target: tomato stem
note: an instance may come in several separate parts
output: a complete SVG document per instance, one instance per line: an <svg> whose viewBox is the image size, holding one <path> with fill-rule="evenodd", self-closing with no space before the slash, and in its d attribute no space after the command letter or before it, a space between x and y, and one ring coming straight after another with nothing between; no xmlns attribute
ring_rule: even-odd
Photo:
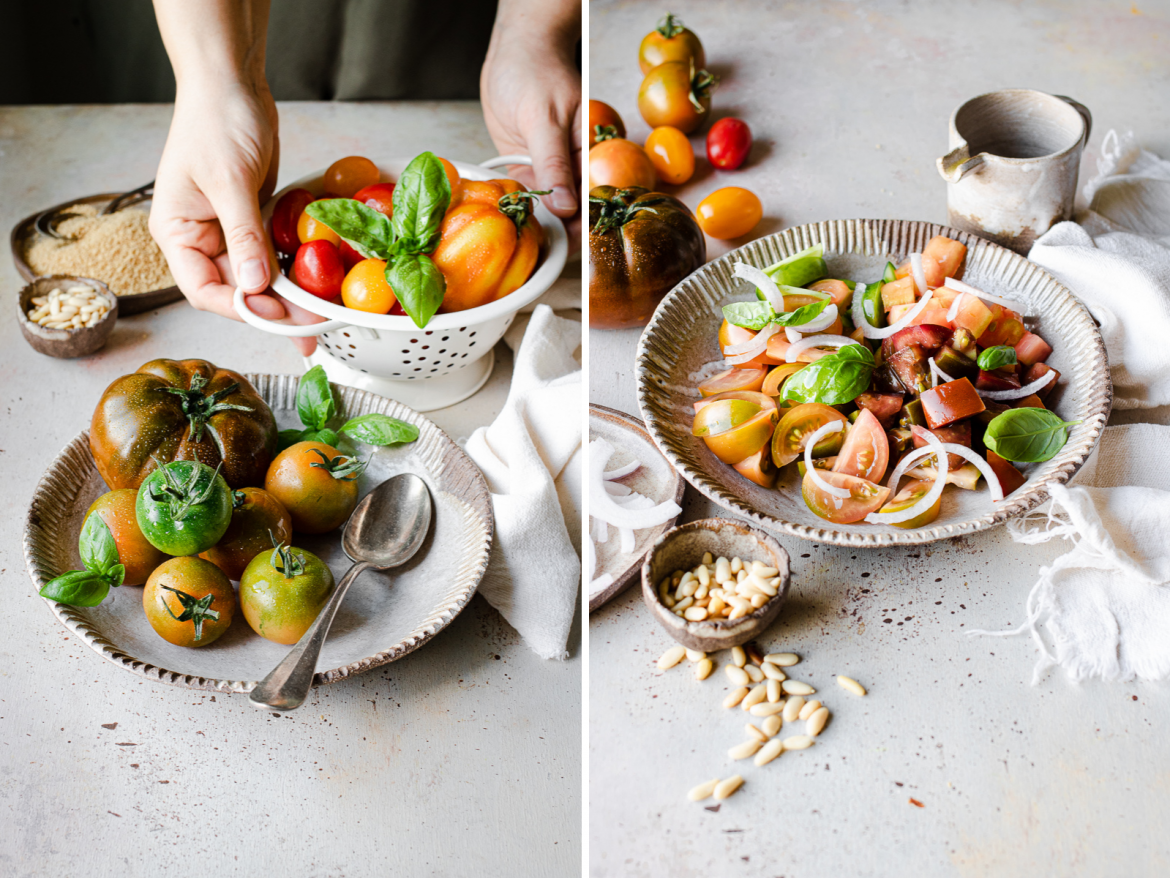
<svg viewBox="0 0 1170 878"><path fill-rule="evenodd" d="M594 126L594 145L606 140L616 139L620 139L616 126L603 126L598 124Z"/></svg>
<svg viewBox="0 0 1170 878"><path fill-rule="evenodd" d="M223 399L235 392L239 387L239 383L235 382L210 394L203 392L209 381L202 375L197 374L192 377L189 388L162 387L157 389L179 396L184 413L188 418L191 428L191 438L193 442L200 442L209 419L218 412L233 410L252 412L252 408L247 406L222 402Z"/></svg>
<svg viewBox="0 0 1170 878"><path fill-rule="evenodd" d="M278 543L270 529L269 535L275 549L270 558L270 565L289 579L305 574L304 555L298 555L294 553L287 543Z"/></svg>
<svg viewBox="0 0 1170 878"><path fill-rule="evenodd" d="M605 234L612 230L621 228L643 210L657 214L652 205L663 203L666 199L660 196L630 203L625 200L631 196L638 197L631 189L620 189L610 199L591 195L589 199L590 203L601 205L600 215L598 220L591 230L592 233Z"/></svg>
<svg viewBox="0 0 1170 878"><path fill-rule="evenodd" d="M498 208L500 212L514 221L518 229L522 229L527 222L533 211L533 201L535 197L550 194L552 190L539 190L537 191L515 191L507 193L498 200Z"/></svg>
<svg viewBox="0 0 1170 878"><path fill-rule="evenodd" d="M201 473L199 461L193 461L192 473L185 484L180 483L172 470L173 463L161 464L157 459L152 457L161 473L165 484L156 489L153 485L150 493L151 499L157 502L166 502L171 518L176 521L184 520L191 508L204 502L214 489L216 480L222 467L222 460L217 466L212 477L201 491L195 493L195 486Z"/></svg>
<svg viewBox="0 0 1170 878"><path fill-rule="evenodd" d="M338 456L331 459L317 448L313 448L308 451L316 454L321 458L321 462L310 462L311 467L325 469L334 479L355 481L365 469L368 463L354 457Z"/></svg>
<svg viewBox="0 0 1170 878"><path fill-rule="evenodd" d="M691 82L691 90L688 97L695 111L703 114L706 110L701 101L708 97L718 83L718 77L704 69L698 71L694 71L694 64L692 59L691 66L692 77Z"/></svg>
<svg viewBox="0 0 1170 878"><path fill-rule="evenodd" d="M686 30L681 19L673 14L668 12L658 23L656 30L664 39L671 39Z"/></svg>
<svg viewBox="0 0 1170 878"><path fill-rule="evenodd" d="M193 621L195 630L195 641L199 641L202 636L202 628L205 618L217 622L220 617L220 612L209 609L215 598L214 594L210 593L199 599L183 591L164 585L160 587L176 594L183 608L183 612L179 615L175 615L167 602L163 599L163 605L171 616L178 622Z"/></svg>

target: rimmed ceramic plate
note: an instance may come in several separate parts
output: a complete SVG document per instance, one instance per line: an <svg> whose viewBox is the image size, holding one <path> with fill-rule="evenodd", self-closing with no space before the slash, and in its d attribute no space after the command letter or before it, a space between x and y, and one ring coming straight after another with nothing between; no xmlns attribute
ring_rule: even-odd
<svg viewBox="0 0 1170 878"><path fill-rule="evenodd" d="M647 428L657 445L688 482L719 505L771 530L814 541L861 547L924 543L991 528L1048 500L1048 484L1068 482L1094 448L1111 410L1112 390L1103 341L1089 312L1053 277L1015 253L970 234L926 222L888 220L833 220L801 226L758 240L707 264L680 283L661 303L639 341L635 370L639 402ZM986 291L1026 303L1031 327L1055 348L1048 362L1061 373L1061 381L1046 403L1066 420L1082 422L1069 430L1069 440L1056 458L1027 468L1028 483L1000 503L993 505L986 490L966 491L951 487L944 492L941 515L928 527L904 531L887 525L834 525L814 515L802 500L796 467L785 467L774 491L756 486L722 463L690 431L697 383L724 368L717 338L723 304L754 299L754 288L731 275L737 260L763 268L817 243L823 243L831 276L869 280L880 277L886 260L899 264L938 233L960 241L969 247L963 279Z"/></svg>
<svg viewBox="0 0 1170 878"><path fill-rule="evenodd" d="M377 449L361 446L362 454L373 456L360 484L361 494L398 472L412 472L425 479L435 504L431 530L420 552L405 565L387 573L365 572L351 589L332 626L318 665L314 685L331 683L398 659L426 643L453 620L472 597L487 567L494 527L489 491L480 471L461 449L433 423L404 405L365 391L334 384L341 411L347 418L376 411L417 425L421 436L412 444ZM148 679L186 688L247 693L287 654L289 648L260 638L239 614L226 634L205 648L187 649L164 642L149 625L142 610L142 587L122 586L97 608L76 608L45 601L52 612L102 658ZM26 564L36 589L60 573L80 566L77 543L83 517L92 501L107 490L94 465L85 430L58 455L36 489L29 512L23 542ZM272 408L281 429L298 425L295 412L296 375L248 374L247 378ZM340 531L320 536L294 535L294 544L322 557L339 580L351 563L341 549Z"/></svg>
<svg viewBox="0 0 1170 878"><path fill-rule="evenodd" d="M636 459L643 465L637 471L619 481L634 491L649 497L657 503L672 499L681 506L685 483L654 444L643 423L634 416L597 404L589 404L589 440L603 438L616 449L608 468L615 469ZM635 548L633 553L620 553L620 541L615 528L609 527L609 538L603 543L595 543L597 558L595 578L607 573L613 576L613 583L589 596L589 610L593 611L621 593L638 579L644 557L657 540L674 525L677 517L656 527L635 531Z"/></svg>

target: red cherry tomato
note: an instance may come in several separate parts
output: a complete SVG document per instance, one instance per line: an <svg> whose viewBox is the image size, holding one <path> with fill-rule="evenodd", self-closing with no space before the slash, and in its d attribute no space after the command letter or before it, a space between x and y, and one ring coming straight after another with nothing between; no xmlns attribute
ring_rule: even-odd
<svg viewBox="0 0 1170 878"><path fill-rule="evenodd" d="M297 233L297 225L301 214L309 203L316 199L307 189L298 188L289 191L279 199L273 211L271 222L272 237L277 250L286 254L295 254L299 248L301 243Z"/></svg>
<svg viewBox="0 0 1170 878"><path fill-rule="evenodd" d="M352 198L382 213L391 218L393 209L392 196L395 187L395 183L378 183L359 190Z"/></svg>
<svg viewBox="0 0 1170 878"><path fill-rule="evenodd" d="M743 120L728 117L718 120L711 128L707 137L707 154L709 162L715 167L730 170L739 168L746 160L751 149L752 139L749 126Z"/></svg>
<svg viewBox="0 0 1170 878"><path fill-rule="evenodd" d="M351 246L344 240L341 240L338 248L344 267L347 272L357 264L366 258Z"/></svg>
<svg viewBox="0 0 1170 878"><path fill-rule="evenodd" d="M340 295L342 283L347 274L338 248L328 241L317 239L302 244L296 253L294 268L296 283L305 290L324 299L331 299Z"/></svg>

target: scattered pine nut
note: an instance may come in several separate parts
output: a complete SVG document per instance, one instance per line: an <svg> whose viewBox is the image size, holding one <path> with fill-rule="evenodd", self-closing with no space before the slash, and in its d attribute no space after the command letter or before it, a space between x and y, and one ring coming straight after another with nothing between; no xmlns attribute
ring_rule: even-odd
<svg viewBox="0 0 1170 878"><path fill-rule="evenodd" d="M687 794L690 801L701 801L711 796L720 782L721 781L717 778L701 784L691 789Z"/></svg>
<svg viewBox="0 0 1170 878"><path fill-rule="evenodd" d="M743 669L734 665L726 665L725 672L729 680L734 684L738 686L746 686L750 681L748 675Z"/></svg>
<svg viewBox="0 0 1170 878"><path fill-rule="evenodd" d="M706 653L702 651L687 648L685 652L687 659L692 662L696 662L700 661L704 658L706 658Z"/></svg>
<svg viewBox="0 0 1170 878"><path fill-rule="evenodd" d="M798 718L801 720L806 720L817 710L821 708L822 704L819 700L812 700L805 703L801 709Z"/></svg>
<svg viewBox="0 0 1170 878"><path fill-rule="evenodd" d="M735 775L720 782L713 790L713 797L717 800L722 800L726 799L736 792L743 784L743 778L739 775Z"/></svg>
<svg viewBox="0 0 1170 878"><path fill-rule="evenodd" d="M765 661L769 662L779 667L788 667L799 663L800 659L796 654L790 653L773 653L765 656Z"/></svg>
<svg viewBox="0 0 1170 878"><path fill-rule="evenodd" d="M781 699L781 690L779 681L770 678L766 683L767 700L771 703L778 703Z"/></svg>
<svg viewBox="0 0 1170 878"><path fill-rule="evenodd" d="M824 728L829 718L829 712L828 708L822 707L815 711L808 718L806 722L806 735L810 737L816 737Z"/></svg>
<svg viewBox="0 0 1170 878"><path fill-rule="evenodd" d="M698 622L706 620L708 615L707 609L703 607L691 606L684 611L684 618L689 621Z"/></svg>
<svg viewBox="0 0 1170 878"><path fill-rule="evenodd" d="M757 739L753 739L744 742L729 749L728 754L729 758L733 760L741 760L753 756L762 747L762 742Z"/></svg>
<svg viewBox="0 0 1170 878"><path fill-rule="evenodd" d="M764 675L759 666L752 664L747 664L743 669L749 678L754 683L759 683L764 681Z"/></svg>
<svg viewBox="0 0 1170 878"><path fill-rule="evenodd" d="M763 675L770 680L778 682L782 682L787 679L787 675L775 665L766 661L761 667Z"/></svg>
<svg viewBox="0 0 1170 878"><path fill-rule="evenodd" d="M750 738L754 738L762 743L768 740L769 736L764 733L761 729L750 723L745 726L745 730Z"/></svg>
<svg viewBox="0 0 1170 878"><path fill-rule="evenodd" d="M800 695L802 696L814 694L816 691L814 687L802 681L798 681L789 679L782 682L782 688L785 693L791 695Z"/></svg>
<svg viewBox="0 0 1170 878"><path fill-rule="evenodd" d="M723 700L723 707L727 709L733 708L738 705L749 692L746 686L735 689Z"/></svg>
<svg viewBox="0 0 1170 878"><path fill-rule="evenodd" d="M802 750L811 747L814 743L814 739L806 735L797 735L784 739L783 744L785 750Z"/></svg>
<svg viewBox="0 0 1170 878"><path fill-rule="evenodd" d="M733 575L738 575L741 570L743 570L743 561L738 557L734 557L730 563L730 570Z"/></svg>
<svg viewBox="0 0 1170 878"><path fill-rule="evenodd" d="M763 717L779 714L783 711L783 705L778 703L770 703L765 701L756 704L751 707L749 712L754 716Z"/></svg>
<svg viewBox="0 0 1170 878"><path fill-rule="evenodd" d="M764 719L761 725L762 730L769 738L773 737L778 733L782 726L782 719L780 715L772 715Z"/></svg>
<svg viewBox="0 0 1170 878"><path fill-rule="evenodd" d="M837 678L838 685L856 695L863 696L867 694L866 690L860 683L853 679L842 675L838 675Z"/></svg>
<svg viewBox="0 0 1170 878"><path fill-rule="evenodd" d="M777 758L785 749L784 744L781 740L773 738L766 743L755 756L754 763L757 767L762 767Z"/></svg>
<svg viewBox="0 0 1170 878"><path fill-rule="evenodd" d="M750 710L753 706L766 700L766 687L763 685L757 685L749 691L748 695L744 697L741 705L744 710Z"/></svg>
<svg viewBox="0 0 1170 878"><path fill-rule="evenodd" d="M711 566L714 562L713 556L710 552L706 552L702 557L702 564L707 566Z"/></svg>
<svg viewBox="0 0 1170 878"><path fill-rule="evenodd" d="M695 675L696 679L701 681L707 679L713 671L714 667L713 661L709 658L703 658L696 663L695 670Z"/></svg>
<svg viewBox="0 0 1170 878"><path fill-rule="evenodd" d="M666 651L659 659L657 663L658 669L665 671L675 666L685 657L686 649L681 645L675 645Z"/></svg>
<svg viewBox="0 0 1170 878"><path fill-rule="evenodd" d="M783 717L786 722L792 722L796 720L805 703L802 696L797 695L788 699L784 706Z"/></svg>
<svg viewBox="0 0 1170 878"><path fill-rule="evenodd" d="M732 649L732 660L734 665L741 668L745 666L747 660L745 650L740 646L734 646Z"/></svg>

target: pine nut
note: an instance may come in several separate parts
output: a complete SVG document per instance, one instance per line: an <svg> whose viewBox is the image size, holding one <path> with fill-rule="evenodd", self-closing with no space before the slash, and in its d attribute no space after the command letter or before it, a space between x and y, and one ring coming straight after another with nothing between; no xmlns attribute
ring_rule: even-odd
<svg viewBox="0 0 1170 878"><path fill-rule="evenodd" d="M769 598L767 595L758 593L751 598L751 603L752 607L758 609L768 602Z"/></svg>
<svg viewBox="0 0 1170 878"><path fill-rule="evenodd" d="M754 642L749 642L744 648L749 660L757 665L762 664L763 658L758 648Z"/></svg>
<svg viewBox="0 0 1170 878"><path fill-rule="evenodd" d="M754 705L750 710L751 715L759 717L765 717L780 714L783 710L783 705L779 703L771 703L766 701Z"/></svg>
<svg viewBox="0 0 1170 878"><path fill-rule="evenodd" d="M692 579L682 581L676 593L676 597L681 598L679 599L693 596L697 590L698 586L697 580Z"/></svg>
<svg viewBox="0 0 1170 878"><path fill-rule="evenodd" d="M749 691L748 695L744 698L741 705L744 710L750 710L751 707L766 700L766 688L762 685L757 685Z"/></svg>
<svg viewBox="0 0 1170 878"><path fill-rule="evenodd" d="M742 560L738 557L734 557L731 561L730 565L730 569L733 575L738 574L743 568Z"/></svg>
<svg viewBox="0 0 1170 878"><path fill-rule="evenodd" d="M752 683L759 683L763 681L764 677L763 673L757 665L749 664L744 666L744 670Z"/></svg>
<svg viewBox="0 0 1170 878"><path fill-rule="evenodd" d="M753 739L744 742L729 749L728 754L729 758L733 760L741 760L752 756L759 750L762 745L761 741L757 739Z"/></svg>
<svg viewBox="0 0 1170 878"><path fill-rule="evenodd" d="M796 654L790 653L775 653L765 656L765 660L779 667L788 667L799 663L800 659Z"/></svg>
<svg viewBox="0 0 1170 878"><path fill-rule="evenodd" d="M785 748L783 742L778 739L772 739L765 744L755 756L754 763L757 767L761 767L772 761L780 755Z"/></svg>
<svg viewBox="0 0 1170 878"><path fill-rule="evenodd" d="M681 645L675 645L666 651L659 659L657 663L658 669L665 671L677 665L685 656L686 649Z"/></svg>
<svg viewBox="0 0 1170 878"><path fill-rule="evenodd" d="M784 739L783 744L785 750L802 750L811 747L814 743L814 739L806 735L797 735Z"/></svg>
<svg viewBox="0 0 1170 878"><path fill-rule="evenodd" d="M712 660L708 658L703 658L696 663L695 672L696 679L701 681L706 679L713 672L714 664Z"/></svg>
<svg viewBox="0 0 1170 878"><path fill-rule="evenodd" d="M718 595L711 598L708 608L709 615L714 616L720 614L726 606L726 605Z"/></svg>
<svg viewBox="0 0 1170 878"><path fill-rule="evenodd" d="M824 728L829 718L829 708L821 707L812 714L806 721L806 735L810 737L816 737Z"/></svg>
<svg viewBox="0 0 1170 878"><path fill-rule="evenodd" d="M805 701L801 696L797 695L788 699L784 707L783 717L786 722L794 722L798 717L800 712L804 705Z"/></svg>
<svg viewBox="0 0 1170 878"><path fill-rule="evenodd" d="M767 700L771 703L778 703L781 698L781 690L779 681L770 678L766 683Z"/></svg>
<svg viewBox="0 0 1170 878"><path fill-rule="evenodd" d="M714 563L713 555L709 552L705 552L702 557L702 564L709 567Z"/></svg>
<svg viewBox="0 0 1170 878"><path fill-rule="evenodd" d="M855 695L862 696L867 695L866 690L859 682L849 677L838 675L837 680L838 684Z"/></svg>
<svg viewBox="0 0 1170 878"><path fill-rule="evenodd" d="M700 582L700 583L694 593L696 601L702 600L707 598L709 594L708 586Z"/></svg>
<svg viewBox="0 0 1170 878"><path fill-rule="evenodd" d="M729 680L734 684L738 686L746 686L750 681L750 679L744 670L734 665L725 666L725 672Z"/></svg>
<svg viewBox="0 0 1170 878"><path fill-rule="evenodd" d="M724 598L725 602L745 614L751 611L751 606L750 602L735 594L725 593Z"/></svg>
<svg viewBox="0 0 1170 878"><path fill-rule="evenodd" d="M750 607L746 609L741 606L737 606L725 617L730 620L735 620L747 616L749 611Z"/></svg>
<svg viewBox="0 0 1170 878"><path fill-rule="evenodd" d="M716 561L715 570L715 578L717 582L722 583L731 580L730 564L726 559L721 557Z"/></svg>
<svg viewBox="0 0 1170 878"><path fill-rule="evenodd" d="M739 774L719 782L713 791L713 797L717 800L722 800L726 799L736 792L743 784L743 778Z"/></svg>
<svg viewBox="0 0 1170 878"><path fill-rule="evenodd" d="M813 694L817 691L811 685L802 681L790 680L786 680L782 682L783 691L787 694L792 695L799 695L803 696Z"/></svg>
<svg viewBox="0 0 1170 878"><path fill-rule="evenodd" d="M772 578L776 576L778 572L777 568L764 565L761 561L753 561L752 566L752 571L761 578Z"/></svg>
<svg viewBox="0 0 1170 878"><path fill-rule="evenodd" d="M702 564L698 568L697 578L702 586L709 587L711 583L711 577L709 569L706 564Z"/></svg>
<svg viewBox="0 0 1170 878"><path fill-rule="evenodd" d="M807 720L816 710L820 709L822 705L819 700L811 700L804 704L799 713L798 718L801 720Z"/></svg>
<svg viewBox="0 0 1170 878"><path fill-rule="evenodd" d="M701 784L693 788L688 792L687 796L690 801L701 801L711 796L719 783L721 781L717 778Z"/></svg>
<svg viewBox="0 0 1170 878"><path fill-rule="evenodd" d="M771 680L779 683L787 679L787 675L781 670L770 662L765 662L762 666L762 671L765 677Z"/></svg>
<svg viewBox="0 0 1170 878"><path fill-rule="evenodd" d="M726 709L733 708L739 704L748 693L747 687L739 687L728 694L721 705Z"/></svg>
<svg viewBox="0 0 1170 878"><path fill-rule="evenodd" d="M697 622L703 621L707 619L708 613L707 609L702 607L692 606L684 611L684 616L688 621Z"/></svg>
<svg viewBox="0 0 1170 878"><path fill-rule="evenodd" d="M736 584L745 582L748 576L748 572L741 567L741 568L737 574L735 574L735 581L738 583Z"/></svg>
<svg viewBox="0 0 1170 878"><path fill-rule="evenodd" d="M697 662L706 657L706 653L702 651L686 648L685 654L687 659L692 662Z"/></svg>
<svg viewBox="0 0 1170 878"><path fill-rule="evenodd" d="M775 597L779 590L769 582L760 580L753 575L748 578L747 583L760 592L770 597Z"/></svg>
<svg viewBox="0 0 1170 878"><path fill-rule="evenodd" d="M687 596L676 603L674 609L676 613L680 614L694 603L694 598L691 596Z"/></svg>
<svg viewBox="0 0 1170 878"><path fill-rule="evenodd" d="M664 605L669 609L674 609L676 602L672 595L667 594L663 601Z"/></svg>
<svg viewBox="0 0 1170 878"><path fill-rule="evenodd" d="M749 738L753 738L762 743L767 741L769 737L762 731L754 725L748 722L745 729L749 736Z"/></svg>
<svg viewBox="0 0 1170 878"><path fill-rule="evenodd" d="M734 665L741 668L745 666L747 660L745 651L742 647L737 645L732 648L732 660Z"/></svg>
<svg viewBox="0 0 1170 878"><path fill-rule="evenodd" d="M782 726L782 717L779 715L774 715L764 718L761 726L765 734L770 738L776 735Z"/></svg>

